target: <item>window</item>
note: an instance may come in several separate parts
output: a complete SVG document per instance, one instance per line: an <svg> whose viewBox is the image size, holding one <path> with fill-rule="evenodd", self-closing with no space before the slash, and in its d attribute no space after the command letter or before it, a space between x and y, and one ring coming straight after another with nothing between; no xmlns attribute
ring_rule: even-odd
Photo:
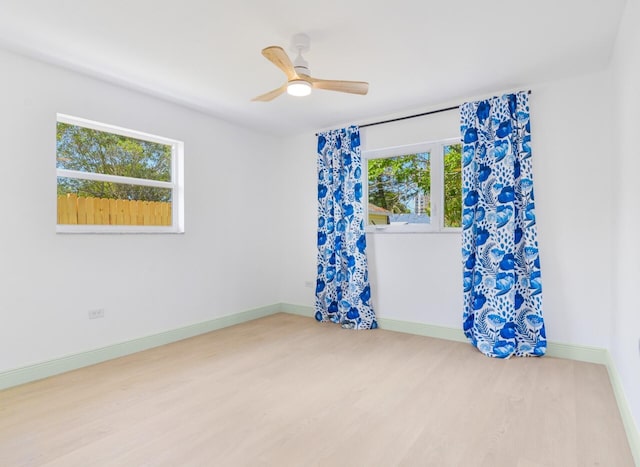
<svg viewBox="0 0 640 467"><path fill-rule="evenodd" d="M57 232L125 233L130 232L184 232L182 166L183 143L177 141L65 115L58 114L56 138L57 195Z"/></svg>
<svg viewBox="0 0 640 467"><path fill-rule="evenodd" d="M368 206L367 231L400 232L458 231L461 225L461 152L462 146L459 139L449 139L435 142L363 152L363 156L366 160L367 174Z"/></svg>

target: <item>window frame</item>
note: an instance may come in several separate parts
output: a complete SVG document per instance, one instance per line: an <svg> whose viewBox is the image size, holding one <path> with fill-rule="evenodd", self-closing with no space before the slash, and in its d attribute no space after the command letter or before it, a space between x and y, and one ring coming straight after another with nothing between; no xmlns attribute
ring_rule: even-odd
<svg viewBox="0 0 640 467"><path fill-rule="evenodd" d="M430 172L431 176L430 187L431 214L429 224L405 224L369 225L369 211L365 207L365 232L370 233L383 233L387 234L400 233L458 233L462 232L462 227L444 227L444 147L456 144L462 144L460 138L456 138L448 138L425 142L362 151L363 166L364 184L364 198L368 206L369 193L368 160L373 159L389 158L418 153L429 153Z"/></svg>
<svg viewBox="0 0 640 467"><path fill-rule="evenodd" d="M180 233L184 233L184 143L181 141L82 118L60 113L56 113L56 123L64 123L81 127L169 146L171 147L171 182L163 181L72 170L56 168L56 181L60 177L154 187L171 189L171 206L172 222L171 226L117 225L85 224L56 224L56 233Z"/></svg>

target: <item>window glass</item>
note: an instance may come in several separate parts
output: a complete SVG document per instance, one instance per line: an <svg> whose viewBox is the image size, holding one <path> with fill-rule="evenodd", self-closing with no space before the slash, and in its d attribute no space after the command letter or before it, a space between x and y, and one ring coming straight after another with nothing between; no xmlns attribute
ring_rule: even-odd
<svg viewBox="0 0 640 467"><path fill-rule="evenodd" d="M412 154L368 160L368 193L369 209L385 216L387 224L396 223L429 223L431 211L430 197L431 195L430 156L428 152ZM376 217L369 215L369 224L380 224L381 217Z"/></svg>
<svg viewBox="0 0 640 467"><path fill-rule="evenodd" d="M373 151L363 151L363 157L367 161L368 219L368 231L393 232L420 232L458 230L461 225L461 145L458 138L393 148L385 148Z"/></svg>
<svg viewBox="0 0 640 467"><path fill-rule="evenodd" d="M171 189L165 188L118 184L110 182L105 182L71 179L58 177L58 206L57 210L58 224L79 225L119 225L142 226L172 226L172 216Z"/></svg>
<svg viewBox="0 0 640 467"><path fill-rule="evenodd" d="M56 139L57 195L57 216L58 232L128 232L135 231L182 232L182 207L181 192L182 142L63 115L58 115Z"/></svg>
<svg viewBox="0 0 640 467"><path fill-rule="evenodd" d="M172 146L168 144L162 144L61 122L57 122L57 168L154 180L171 181L171 166Z"/></svg>
<svg viewBox="0 0 640 467"><path fill-rule="evenodd" d="M461 228L462 203L461 153L462 149L461 144L444 145L444 227Z"/></svg>

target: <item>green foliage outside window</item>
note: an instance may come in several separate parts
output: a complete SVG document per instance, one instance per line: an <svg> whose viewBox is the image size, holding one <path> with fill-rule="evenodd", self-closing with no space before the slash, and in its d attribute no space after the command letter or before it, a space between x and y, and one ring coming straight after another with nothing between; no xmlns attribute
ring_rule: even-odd
<svg viewBox="0 0 640 467"><path fill-rule="evenodd" d="M160 181L171 181L171 146L69 124L57 122L57 168L63 169ZM83 197L152 201L171 201L171 190L162 188L90 180L58 177L57 195L73 193Z"/></svg>
<svg viewBox="0 0 640 467"><path fill-rule="evenodd" d="M462 207L461 151L462 147L461 144L456 144L445 147L444 160L444 227L461 227Z"/></svg>
<svg viewBox="0 0 640 467"><path fill-rule="evenodd" d="M430 191L430 174L429 153L420 153L387 158L373 159L368 160L368 178L369 202L388 211L398 214L411 212L410 204L420 193L428 198ZM430 214L429 210L425 214Z"/></svg>
<svg viewBox="0 0 640 467"><path fill-rule="evenodd" d="M393 157L372 159L368 160L368 183L369 203L395 214L409 213L413 211L416 197L422 195L428 201L431 196L431 162L429 153L419 153ZM461 144L444 145L444 227L461 227L462 199L461 172ZM426 201L424 205L424 211L415 214L424 214L431 215L431 203Z"/></svg>

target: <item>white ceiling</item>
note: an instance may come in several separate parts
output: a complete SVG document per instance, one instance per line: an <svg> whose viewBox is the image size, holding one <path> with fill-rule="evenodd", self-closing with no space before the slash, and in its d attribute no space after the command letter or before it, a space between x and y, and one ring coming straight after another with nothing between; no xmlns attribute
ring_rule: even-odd
<svg viewBox="0 0 640 467"><path fill-rule="evenodd" d="M279 135L329 128L344 123L364 123L376 117L413 109L424 109L464 99L522 87L606 67L610 58L625 0L296 0L0 0L0 46L182 103L228 121ZM269 103L250 102L251 98L282 85L285 74L260 55L261 48L278 44L288 51L293 33L306 32L311 38L311 50L305 55L316 78L369 81L369 95L361 96L319 90L304 99L284 95Z"/></svg>

